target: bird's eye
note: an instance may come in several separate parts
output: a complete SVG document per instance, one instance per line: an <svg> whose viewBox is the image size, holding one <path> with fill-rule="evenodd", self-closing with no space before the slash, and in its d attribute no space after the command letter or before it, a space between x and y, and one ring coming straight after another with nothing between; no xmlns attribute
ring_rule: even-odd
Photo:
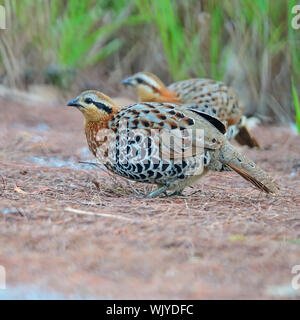
<svg viewBox="0 0 300 320"><path fill-rule="evenodd" d="M90 104L94 101L92 99L88 97L89 98L85 98L84 102L88 104Z"/></svg>
<svg viewBox="0 0 300 320"><path fill-rule="evenodd" d="M145 82L140 78L137 78L137 82L140 84Z"/></svg>

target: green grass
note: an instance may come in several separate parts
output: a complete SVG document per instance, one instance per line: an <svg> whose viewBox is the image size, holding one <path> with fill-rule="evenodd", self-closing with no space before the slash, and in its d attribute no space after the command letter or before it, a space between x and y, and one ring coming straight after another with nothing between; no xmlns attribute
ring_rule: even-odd
<svg viewBox="0 0 300 320"><path fill-rule="evenodd" d="M300 104L299 97L297 93L295 84L293 78L292 81L292 91L293 99L295 110L296 116L295 114L296 123L299 135L300 133Z"/></svg>
<svg viewBox="0 0 300 320"><path fill-rule="evenodd" d="M39 54L40 64L44 64L45 69L49 66L54 65L56 70L80 70L99 63L116 52L122 47L124 40L115 35L124 25L137 23L139 17L132 15L124 14L123 9L126 4L124 1L120 1L111 8L109 12L105 9L106 1L101 2L93 0L70 0L65 2L60 0L25 0L21 1L15 0L11 0L7 5L12 13L14 22L10 25L13 29L8 36L19 38L28 38L28 42L21 50L25 50L24 54ZM104 22L108 14L111 16L109 23ZM27 51L30 46L31 53ZM12 44L15 39L11 39Z"/></svg>
<svg viewBox="0 0 300 320"><path fill-rule="evenodd" d="M297 88L296 84L300 78L299 73L300 75L300 37L299 30L294 30L291 25L291 21L293 17L292 13L292 7L299 3L294 0L289 0L288 5L289 11L288 19L289 23L288 38L289 50L291 57L291 64L290 62L291 70L291 76L292 80L291 82L293 102L295 110L295 117L297 129L300 135L300 109L299 96L297 92Z"/></svg>
<svg viewBox="0 0 300 320"><path fill-rule="evenodd" d="M204 73L204 69L201 63L201 54L198 50L198 37L196 33L191 33L188 35L180 18L178 4L176 1L166 0L163 1L159 0L136 0L135 2L139 10L139 14L144 15L145 16L145 20L148 24L152 24L157 31L160 37L166 57L169 69L171 74L174 79L180 79L188 76L189 72L193 67L195 60L192 58L198 57L197 65L198 73Z"/></svg>
<svg viewBox="0 0 300 320"><path fill-rule="evenodd" d="M211 63L210 76L216 80L220 80L223 78L226 59L226 56L222 56L222 50L223 52L222 43L223 30L224 18L224 11L222 7L217 5L214 1L209 1L209 11L214 13L211 16L210 33L214 35L214 36L210 38L210 65Z"/></svg>
<svg viewBox="0 0 300 320"><path fill-rule="evenodd" d="M96 63L109 56L121 47L122 41L118 38L110 40L106 39L121 26L122 21L118 21L105 26L97 26L97 22L103 15L100 5L95 5L90 13L89 8L88 1L72 0L67 3L62 16L58 15L57 11L51 10L51 24L56 27L51 28L50 41L54 46L58 64L67 67L77 67L81 66L83 68ZM52 2L52 6L54 7L55 2ZM57 38L60 41L57 43Z"/></svg>
<svg viewBox="0 0 300 320"><path fill-rule="evenodd" d="M297 4L299 4L299 2L295 0L289 0L288 3L288 27L289 25L288 34L288 39L289 51L291 55L291 65L293 68L293 72L294 76L299 75L300 69L300 35L299 30L295 30L292 28L291 21L293 17L292 12L292 7Z"/></svg>
<svg viewBox="0 0 300 320"><path fill-rule="evenodd" d="M82 1L80 0L70 0L64 5L62 1L58 0L38 2L35 6L37 15L45 16L44 18L50 22L45 26L42 33L37 33L34 42L38 49L46 52L50 49L51 54L48 54L49 60L53 59L53 62L63 67L72 68L83 68L98 63L121 48L123 40L118 37L113 37L118 29L127 22L128 17L118 17L105 26L102 22L106 13L102 8L100 2L89 0ZM17 10L16 14L19 19L24 11ZM27 0L27 5L32 6L32 1ZM23 26L29 22L24 20Z"/></svg>
<svg viewBox="0 0 300 320"><path fill-rule="evenodd" d="M0 69L2 78L11 86L21 86L25 74L32 69L42 74L35 81L44 81L48 70L60 70L71 78L75 78L74 72L85 71L92 67L96 68L107 74L117 71L119 75L146 69L156 73L164 80L178 80L194 77L207 77L237 84L238 90L245 87L248 94L245 105L258 109L252 109L264 115L270 114L278 119L283 112L292 118L295 111L291 107L291 96L297 108L298 97L296 93L300 86L300 30L294 30L291 26L292 15L291 10L298 0L223 0L190 0L186 1L174 0L84 0L7 0L2 2L8 9L8 30L0 33ZM280 106L280 111L273 109L275 105ZM296 109L297 122L300 110ZM293 77L293 88L289 83ZM65 81L56 81L60 85ZM278 87L273 85L279 81Z"/></svg>

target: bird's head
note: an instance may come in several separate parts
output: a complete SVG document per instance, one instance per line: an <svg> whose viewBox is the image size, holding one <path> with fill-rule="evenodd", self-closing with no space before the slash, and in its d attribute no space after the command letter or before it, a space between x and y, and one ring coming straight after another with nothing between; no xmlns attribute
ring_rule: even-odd
<svg viewBox="0 0 300 320"><path fill-rule="evenodd" d="M139 98L142 102L176 102L177 98L177 95L166 87L164 83L155 75L151 73L147 72L139 72L123 80L121 84L128 85L134 87L138 94Z"/></svg>
<svg viewBox="0 0 300 320"><path fill-rule="evenodd" d="M86 120L86 121L99 122L105 122L111 119L113 115L119 111L119 107L107 96L98 91L95 90L83 91L79 96L74 99L70 100L66 105L78 108L83 114Z"/></svg>

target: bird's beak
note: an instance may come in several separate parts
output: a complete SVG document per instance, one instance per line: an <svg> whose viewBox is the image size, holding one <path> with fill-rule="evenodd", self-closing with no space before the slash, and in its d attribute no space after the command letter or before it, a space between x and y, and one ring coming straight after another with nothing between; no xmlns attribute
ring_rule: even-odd
<svg viewBox="0 0 300 320"><path fill-rule="evenodd" d="M132 77L127 77L129 78L124 78L126 79L122 80L122 84L125 85L132 85L133 84L132 81L133 80Z"/></svg>
<svg viewBox="0 0 300 320"><path fill-rule="evenodd" d="M67 106L78 107L82 107L82 106L79 102L78 98L77 98L70 100L67 104Z"/></svg>

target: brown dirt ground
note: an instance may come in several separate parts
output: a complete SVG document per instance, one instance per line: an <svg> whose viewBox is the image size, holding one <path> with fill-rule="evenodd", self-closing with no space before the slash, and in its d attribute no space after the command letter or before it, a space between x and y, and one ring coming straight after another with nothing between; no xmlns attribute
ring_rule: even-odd
<svg viewBox="0 0 300 320"><path fill-rule="evenodd" d="M125 180L98 169L51 166L52 161L60 160L77 162L93 158L86 150L86 143L82 128L82 117L79 112L62 104L38 106L14 103L1 99L0 107L0 264L6 268L7 280L6 298L15 296L9 291L21 286L25 292L20 297L30 297L30 289L56 293L59 297L135 299L170 298L195 299L229 298L235 299L296 298L300 296L291 286L291 267L300 263L300 138L285 127L257 127L254 133L265 149L261 151L242 148L240 149L280 181L281 191L277 197L262 194L234 173L210 173L196 186L185 191L186 196L180 198L147 200L138 198L136 192L146 193L153 187ZM45 158L45 163L33 163L31 157ZM84 213L99 213L103 215L89 215Z"/></svg>

